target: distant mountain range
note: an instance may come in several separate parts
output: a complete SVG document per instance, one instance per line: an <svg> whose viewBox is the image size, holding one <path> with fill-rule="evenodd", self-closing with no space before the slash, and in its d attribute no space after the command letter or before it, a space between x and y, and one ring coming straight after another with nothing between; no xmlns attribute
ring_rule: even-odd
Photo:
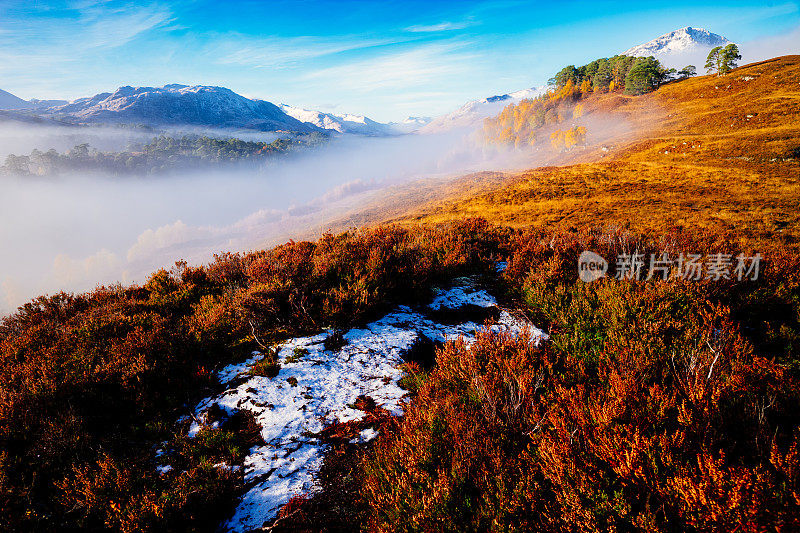
<svg viewBox="0 0 800 533"><path fill-rule="evenodd" d="M24 100L4 91L0 91L0 109L27 111L30 117L36 115L75 123L138 124L153 126L186 126L296 132L326 131L373 136L395 135L411 131L423 124L425 119L411 118L401 123L381 123L360 115L346 114L338 115L305 109L284 104L277 106L267 101L247 98L226 88L212 86L171 84L161 87L121 87L112 93L102 93L70 102L59 100Z"/></svg>
<svg viewBox="0 0 800 533"><path fill-rule="evenodd" d="M185 126L295 132L334 131L339 133L378 136L394 135L413 132L431 133L476 126L485 118L496 115L508 104L543 94L548 87L536 87L471 101L449 113L432 119L425 117L411 117L400 123L380 123L361 115L328 113L282 104L278 106L267 101L247 98L223 87L172 84L161 87L121 87L112 93L103 93L69 102L58 100L24 100L0 89L0 109L7 110L0 119L34 121L39 117L74 123L97 123L140 124L154 126ZM637 56L654 56L666 63L703 54L713 47L731 43L725 38L701 28L684 27L627 50L623 54Z"/></svg>
<svg viewBox="0 0 800 533"><path fill-rule="evenodd" d="M288 115L302 122L313 125L320 129L331 130L341 133L347 133L374 136L396 135L399 131L395 124L380 123L361 115L354 115L350 114L338 115L295 107L282 103L279 108Z"/></svg>
<svg viewBox="0 0 800 533"><path fill-rule="evenodd" d="M79 99L65 105L47 108L44 112L51 116L71 119L85 123L123 123L144 124L152 126L186 126L247 129L262 131L278 131L309 132L318 129L287 115L277 105L261 100L252 100L223 87L172 84L162 87L121 87L112 93L101 93L91 97Z"/></svg>

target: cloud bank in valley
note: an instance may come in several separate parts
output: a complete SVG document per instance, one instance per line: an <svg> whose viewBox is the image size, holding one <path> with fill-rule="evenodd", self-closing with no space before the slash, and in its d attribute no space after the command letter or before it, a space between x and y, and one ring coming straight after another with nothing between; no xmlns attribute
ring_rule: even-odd
<svg viewBox="0 0 800 533"><path fill-rule="evenodd" d="M64 175L54 178L4 176L0 205L0 313L6 314L35 296L61 291L86 291L100 284L142 282L152 272L182 259L197 265L212 260L214 253L244 251L266 247L320 228L367 197L375 199L383 188L417 177L451 174L501 166L524 165L519 160L491 158L473 146L467 131L456 131L435 135L411 135L388 138L337 137L322 147L274 160L265 166L239 166L147 177ZM93 143L99 140L95 131L77 139L71 131L67 140L59 129L31 130L19 127L5 131L29 142L18 153L31 149L65 148L78 141ZM104 139L107 148L119 148L131 140L126 138Z"/></svg>

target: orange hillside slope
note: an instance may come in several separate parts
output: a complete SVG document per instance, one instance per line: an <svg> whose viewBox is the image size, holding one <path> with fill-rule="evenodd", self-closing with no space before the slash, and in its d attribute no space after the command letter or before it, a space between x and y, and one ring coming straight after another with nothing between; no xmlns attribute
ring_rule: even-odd
<svg viewBox="0 0 800 533"><path fill-rule="evenodd" d="M795 246L800 239L800 120L800 56L786 56L737 68L725 77L704 76L671 83L647 95L592 94L582 99L583 115L572 122L589 124L586 146L551 155L550 162L564 165L535 168L516 175L486 180L480 175L461 178L447 186L444 196L415 208L393 220L401 223L437 222L479 215L493 222L518 226L578 226L588 224L625 225L635 229L661 231L674 226L690 226L732 236L776 240ZM590 124L623 124L611 132L594 135Z"/></svg>

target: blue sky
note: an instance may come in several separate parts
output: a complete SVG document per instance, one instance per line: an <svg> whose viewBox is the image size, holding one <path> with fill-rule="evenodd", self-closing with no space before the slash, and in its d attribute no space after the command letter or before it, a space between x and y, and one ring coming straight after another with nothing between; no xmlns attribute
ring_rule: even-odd
<svg viewBox="0 0 800 533"><path fill-rule="evenodd" d="M248 96L333 112L363 113L378 120L398 120L410 115L436 115L449 111L468 100L541 84L564 64L582 64L598 57L609 56L683 26L703 27L740 43L794 31L800 26L798 2L711 2L674 0L670 2L527 2L512 0L484 1L312 1L222 2L218 1L136 2L100 1L49 2L0 0L0 87L23 98L76 98L114 89L121 85L163 85L169 83L223 85Z"/></svg>

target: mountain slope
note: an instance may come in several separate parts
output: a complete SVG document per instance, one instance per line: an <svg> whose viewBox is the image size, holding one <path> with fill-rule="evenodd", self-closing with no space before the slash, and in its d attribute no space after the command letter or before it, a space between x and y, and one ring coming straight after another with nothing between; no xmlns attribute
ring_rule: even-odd
<svg viewBox="0 0 800 533"><path fill-rule="evenodd" d="M0 109L20 109L32 107L30 103L4 90L0 89Z"/></svg>
<svg viewBox="0 0 800 533"><path fill-rule="evenodd" d="M32 99L28 101L29 107L39 110L44 110L49 108L61 106L69 104L69 101L56 99L57 100L48 100Z"/></svg>
<svg viewBox="0 0 800 533"><path fill-rule="evenodd" d="M534 98L546 92L546 87L525 89L511 93L493 96L468 102L453 112L435 118L419 130L420 133L437 133L458 128L475 127L485 118L496 115L509 103L516 102L525 98Z"/></svg>
<svg viewBox="0 0 800 533"><path fill-rule="evenodd" d="M666 231L675 225L711 231L719 235L746 235L755 239L800 248L800 216L795 208L800 202L800 127L794 119L800 112L800 56L786 56L737 68L725 77L702 76L672 83L644 96L630 96L617 93L593 94L581 100L584 115L567 123L587 125L587 144L567 151L532 154L531 170L519 174L469 176L456 181L442 194L450 198L424 203L401 218L409 223L450 221L479 216L500 224L541 227L575 227L592 224L616 225L638 231ZM606 134L609 122L627 126L612 138ZM382 209L374 211L376 217L391 211L384 197ZM401 199L407 207L415 201L406 196Z"/></svg>
<svg viewBox="0 0 800 533"><path fill-rule="evenodd" d="M318 131L317 127L298 120L288 115L275 105L266 101L249 99L223 87L172 84L161 87L121 87L113 93L101 93L92 97L79 99L69 104L47 109L49 115L67 117L80 122L107 123L133 123L153 125L185 125L224 128L244 128L265 131L284 131L303 132Z"/></svg>
<svg viewBox="0 0 800 533"><path fill-rule="evenodd" d="M623 55L642 57L653 56L660 60L668 62L668 58L675 56L686 56L707 53L712 47L728 45L730 41L724 37L701 28L685 27L658 37L648 42L632 47L625 51Z"/></svg>

